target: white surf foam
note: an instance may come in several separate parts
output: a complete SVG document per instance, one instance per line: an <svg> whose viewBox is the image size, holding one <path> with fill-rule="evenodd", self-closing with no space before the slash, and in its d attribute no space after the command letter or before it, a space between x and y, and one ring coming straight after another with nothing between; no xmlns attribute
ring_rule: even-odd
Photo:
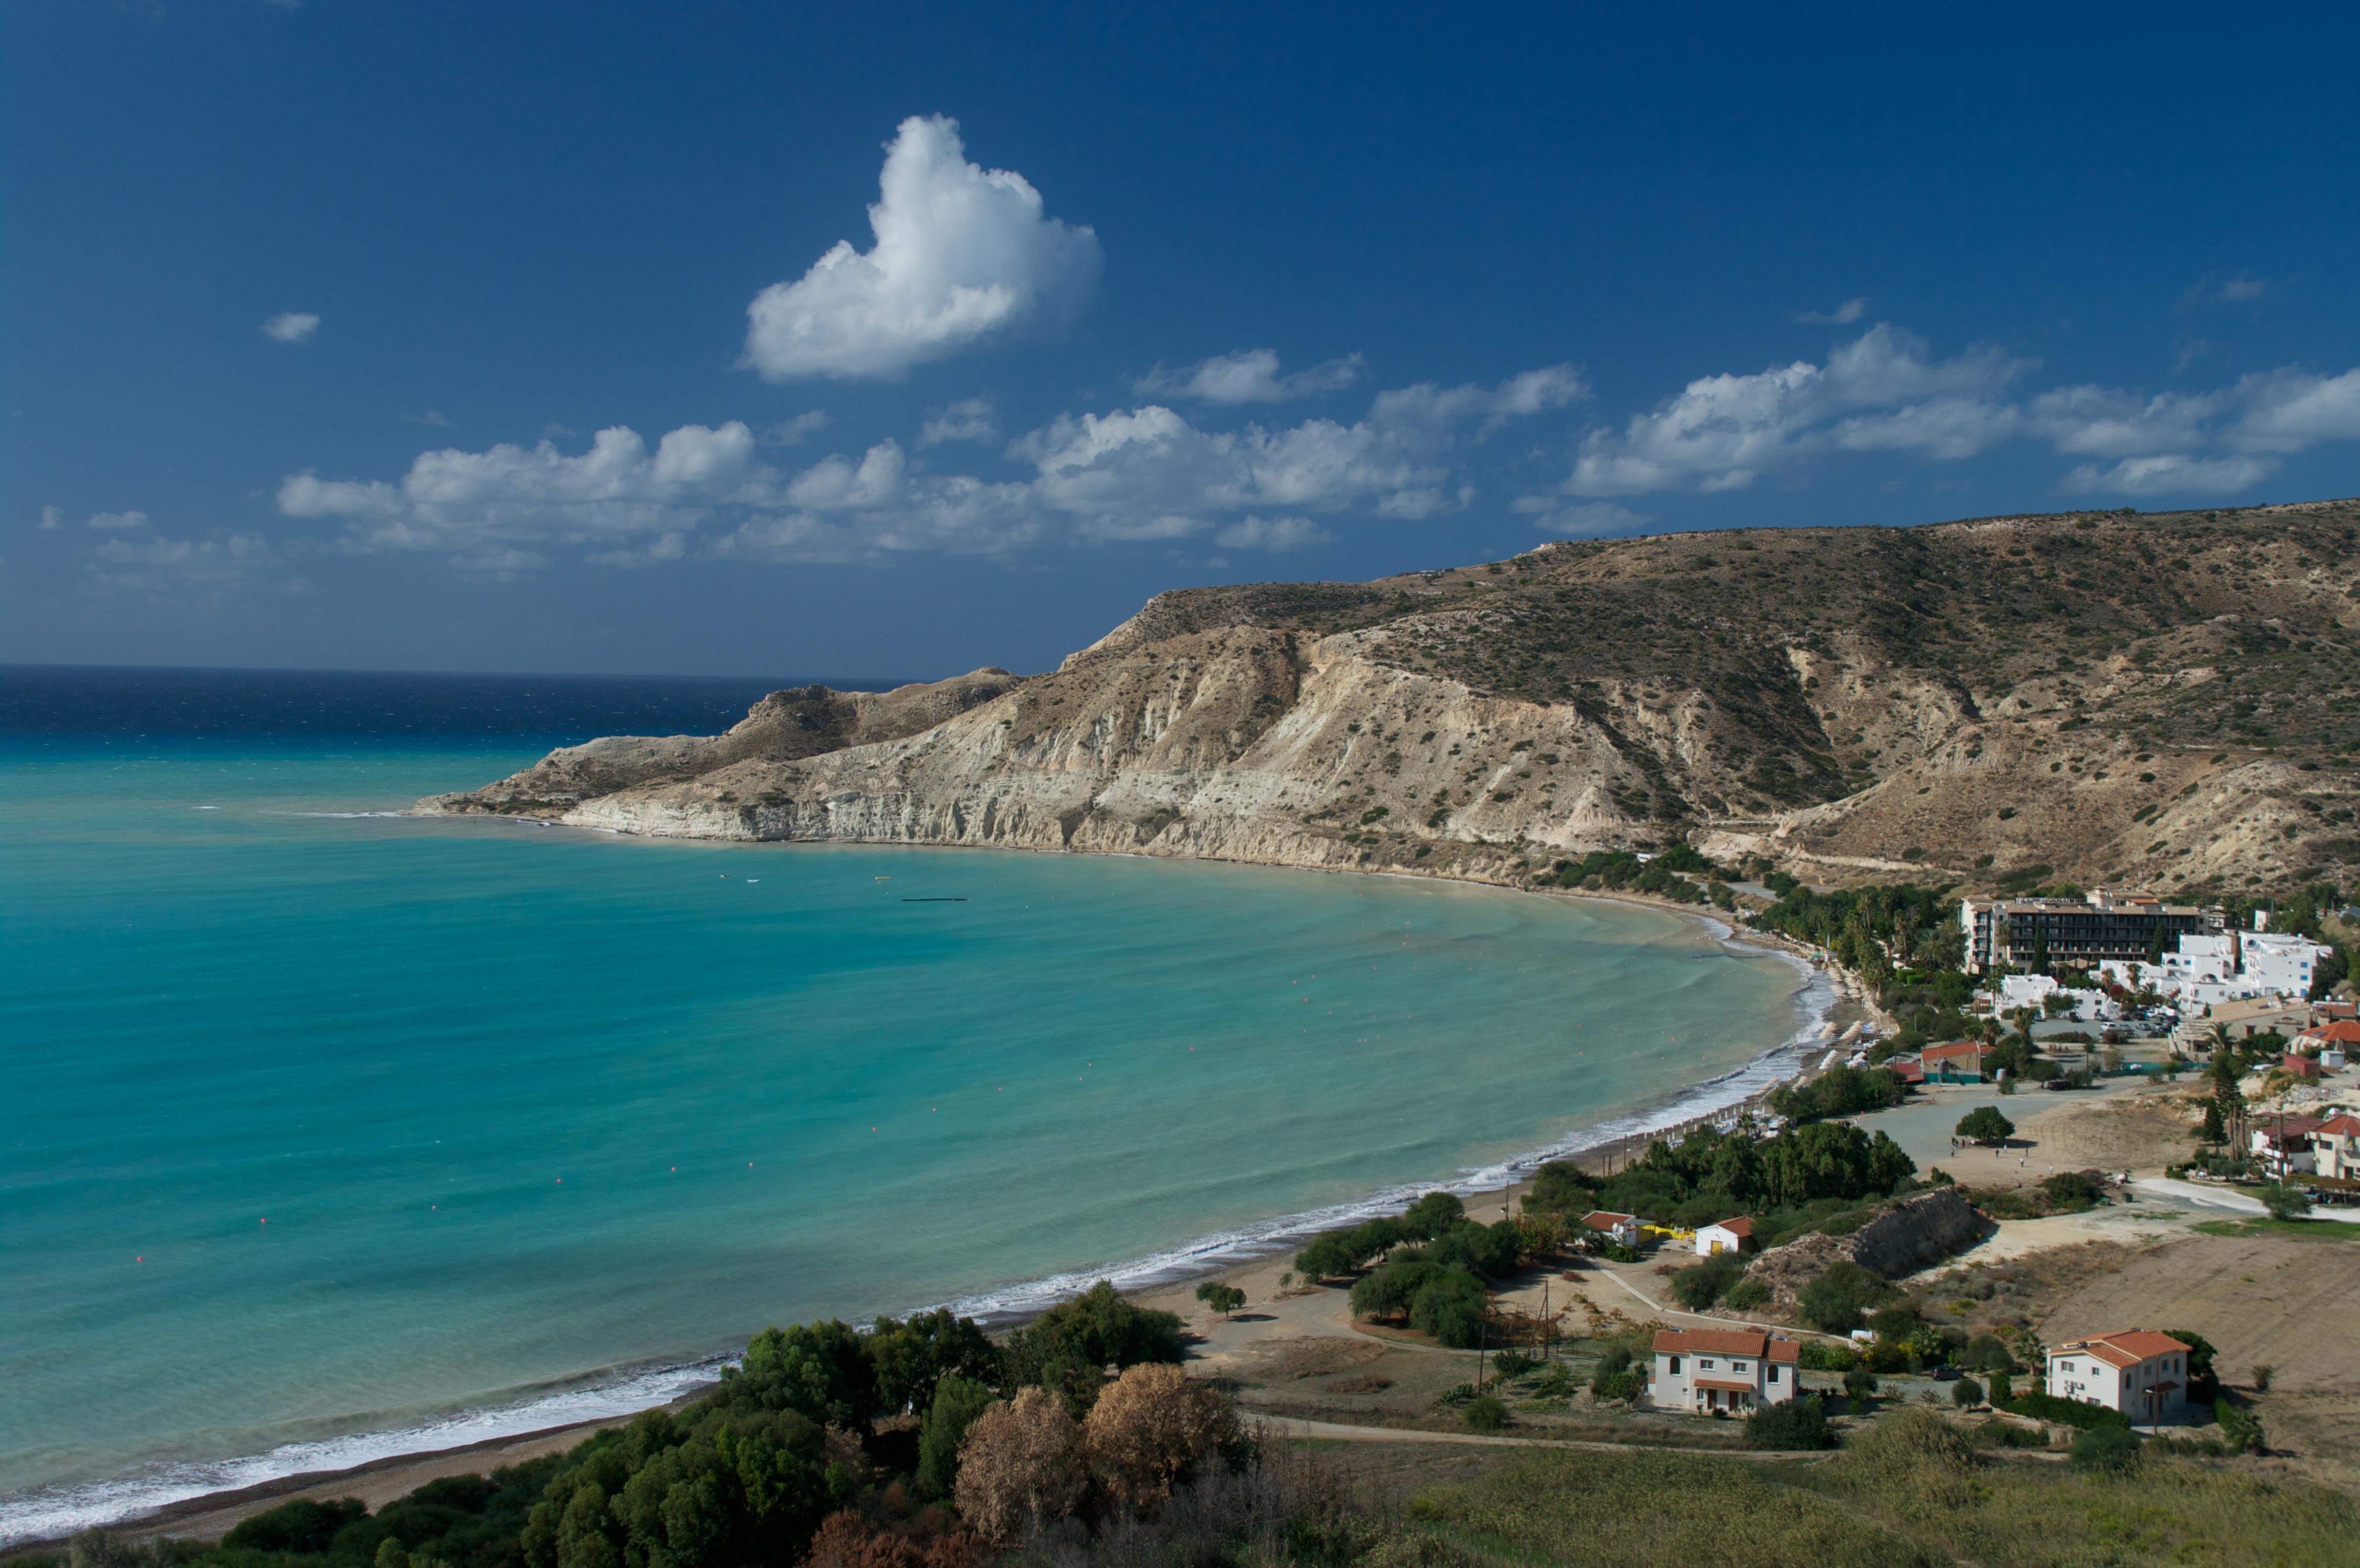
<svg viewBox="0 0 2360 1568"><path fill-rule="evenodd" d="M177 1502L307 1473L340 1470L389 1457L445 1450L571 1424L625 1416L664 1404L714 1379L729 1358L709 1358L686 1365L639 1368L497 1406L454 1412L442 1418L315 1441L285 1443L261 1454L219 1461L157 1464L106 1481L40 1488L0 1499L0 1545L63 1537L86 1529L134 1520Z"/></svg>

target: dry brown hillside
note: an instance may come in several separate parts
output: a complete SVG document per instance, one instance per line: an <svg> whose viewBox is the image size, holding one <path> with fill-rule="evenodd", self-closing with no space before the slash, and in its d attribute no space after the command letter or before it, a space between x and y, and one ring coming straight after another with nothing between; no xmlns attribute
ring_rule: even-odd
<svg viewBox="0 0 2360 1568"><path fill-rule="evenodd" d="M872 699L814 692L775 695L721 741L597 742L440 808L531 810L627 830L737 838L819 838L1098 849L1522 878L1572 852L1690 839L1711 853L1763 853L1819 882L1933 873L1968 883L2045 876L2178 887L2261 887L2360 868L2360 500L2229 511L2065 513L1896 529L1744 530L1545 546L1509 561L1358 584L1260 585L1167 593L1050 674L1019 679L993 671Z"/></svg>

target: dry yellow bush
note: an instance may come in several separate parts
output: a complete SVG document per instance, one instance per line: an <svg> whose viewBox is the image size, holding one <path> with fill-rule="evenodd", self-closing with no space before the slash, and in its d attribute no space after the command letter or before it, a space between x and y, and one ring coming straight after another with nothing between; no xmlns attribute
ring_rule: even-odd
<svg viewBox="0 0 2360 1568"><path fill-rule="evenodd" d="M1039 1387L1022 1389L1012 1401L992 1403L973 1423L962 1442L954 1497L966 1520L995 1545L1007 1545L1072 1513L1083 1497L1087 1480L1078 1453L1080 1432L1060 1402Z"/></svg>
<svg viewBox="0 0 2360 1568"><path fill-rule="evenodd" d="M1087 1466L1115 1507L1133 1512L1152 1510L1167 1499L1174 1486L1197 1473L1207 1461L1238 1438L1235 1409L1216 1389L1190 1383L1177 1366L1142 1363L1128 1369L1100 1397L1086 1420L1082 1442Z"/></svg>

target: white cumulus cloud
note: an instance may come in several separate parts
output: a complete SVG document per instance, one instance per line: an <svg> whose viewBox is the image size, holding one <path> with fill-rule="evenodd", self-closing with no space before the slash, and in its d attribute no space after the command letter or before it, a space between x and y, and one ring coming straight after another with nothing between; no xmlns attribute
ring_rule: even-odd
<svg viewBox="0 0 2360 1568"><path fill-rule="evenodd" d="M1703 377L1652 411L1633 417L1622 431L1594 430L1584 442L1567 492L1599 497L1692 488L1708 492L1744 488L1764 473L1832 447L1860 450L1915 450L1950 460L1973 455L2013 431L2013 420L1989 400L2033 364L1981 347L1943 362L1929 358L1924 342L1883 323L1831 352L1824 367L1800 361L1752 374ZM1851 410L1887 411L1845 418Z"/></svg>
<svg viewBox="0 0 2360 1568"><path fill-rule="evenodd" d="M1171 396L1216 404L1231 405L1291 400L1349 388L1361 377L1362 358L1355 353L1291 375L1280 375L1280 357L1275 351L1262 347L1213 357L1169 373L1161 366L1134 384L1134 392L1142 396Z"/></svg>
<svg viewBox="0 0 2360 1568"><path fill-rule="evenodd" d="M743 362L773 381L804 377L888 378L1016 330L1055 323L1079 310L1095 288L1103 260L1094 231L1048 217L1041 193L1015 171L983 169L967 160L956 121L938 115L905 119L887 149L879 201L869 209L875 243L865 253L840 240L796 282L772 284L752 302Z"/></svg>
<svg viewBox="0 0 2360 1568"><path fill-rule="evenodd" d="M286 312L269 317L261 325L262 334L273 341L284 344L296 344L307 341L312 336L321 323L322 317L312 313Z"/></svg>

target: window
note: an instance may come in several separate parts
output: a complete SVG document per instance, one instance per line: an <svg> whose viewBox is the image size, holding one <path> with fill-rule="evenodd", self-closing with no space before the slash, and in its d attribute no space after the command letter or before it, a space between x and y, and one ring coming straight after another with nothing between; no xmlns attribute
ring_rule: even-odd
<svg viewBox="0 0 2360 1568"><path fill-rule="evenodd" d="M1667 1370L1670 1375L1680 1375L1682 1368L1681 1365L1682 1359L1679 1355L1674 1354L1669 1357Z"/></svg>
<svg viewBox="0 0 2360 1568"><path fill-rule="evenodd" d="M1731 1370L1735 1373L1747 1373L1750 1369L1749 1363L1743 1361L1732 1361Z"/></svg>
<svg viewBox="0 0 2360 1568"><path fill-rule="evenodd" d="M1698 1364L1699 1370L1713 1370L1716 1365L1713 1359L1710 1357L1699 1357Z"/></svg>
<svg viewBox="0 0 2360 1568"><path fill-rule="evenodd" d="M1769 1366L1767 1372L1767 1380L1769 1384L1775 1385L1780 1382L1781 1375L1781 1368L1774 1364Z"/></svg>

